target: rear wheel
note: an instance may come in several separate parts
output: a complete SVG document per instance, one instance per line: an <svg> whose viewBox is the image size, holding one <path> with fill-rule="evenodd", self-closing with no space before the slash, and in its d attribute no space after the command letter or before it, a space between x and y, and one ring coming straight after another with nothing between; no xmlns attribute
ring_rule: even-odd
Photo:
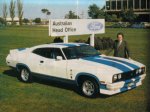
<svg viewBox="0 0 150 112"><path fill-rule="evenodd" d="M27 68L23 67L22 69L21 67L19 79L24 82L31 82L32 80L32 76L30 72Z"/></svg>
<svg viewBox="0 0 150 112"><path fill-rule="evenodd" d="M88 78L87 78L83 80L82 79L80 87L81 91L84 96L92 98L92 97L96 97L98 93L99 89L99 87L96 81L92 79Z"/></svg>

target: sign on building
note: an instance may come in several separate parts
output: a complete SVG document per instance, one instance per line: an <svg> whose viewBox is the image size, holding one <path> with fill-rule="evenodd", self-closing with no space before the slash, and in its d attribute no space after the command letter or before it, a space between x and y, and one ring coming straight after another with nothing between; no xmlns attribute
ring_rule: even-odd
<svg viewBox="0 0 150 112"><path fill-rule="evenodd" d="M105 20L103 19L51 19L49 23L49 36L64 36L77 35L92 34L98 34L105 33Z"/></svg>

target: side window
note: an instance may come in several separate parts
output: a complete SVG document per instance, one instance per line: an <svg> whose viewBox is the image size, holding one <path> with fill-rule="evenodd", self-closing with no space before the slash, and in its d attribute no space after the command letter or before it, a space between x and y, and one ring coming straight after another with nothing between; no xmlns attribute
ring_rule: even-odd
<svg viewBox="0 0 150 112"><path fill-rule="evenodd" d="M41 53L42 49L43 48L38 48L32 51L32 53L33 53L41 56L42 54L41 55L42 51Z"/></svg>
<svg viewBox="0 0 150 112"><path fill-rule="evenodd" d="M74 48L64 48L63 50L67 58L68 59L72 59L76 58L76 54L75 50L72 49Z"/></svg>
<svg viewBox="0 0 150 112"><path fill-rule="evenodd" d="M36 49L32 52L35 54L39 55L43 57L52 59L56 59L57 56L62 56L63 58L64 59L65 59L60 49L58 48L39 48L37 49Z"/></svg>
<svg viewBox="0 0 150 112"><path fill-rule="evenodd" d="M62 56L63 58L64 59L65 59L63 55L61 50L58 48L52 48L51 53L51 57L52 59L56 59L57 56Z"/></svg>

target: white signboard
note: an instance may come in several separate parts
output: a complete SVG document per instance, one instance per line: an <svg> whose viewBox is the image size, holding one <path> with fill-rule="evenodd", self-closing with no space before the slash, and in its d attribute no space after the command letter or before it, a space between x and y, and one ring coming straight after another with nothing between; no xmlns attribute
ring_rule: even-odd
<svg viewBox="0 0 150 112"><path fill-rule="evenodd" d="M63 36L76 35L91 34L96 34L105 33L105 20L103 19L52 19L51 21L50 19L49 26L49 36Z"/></svg>

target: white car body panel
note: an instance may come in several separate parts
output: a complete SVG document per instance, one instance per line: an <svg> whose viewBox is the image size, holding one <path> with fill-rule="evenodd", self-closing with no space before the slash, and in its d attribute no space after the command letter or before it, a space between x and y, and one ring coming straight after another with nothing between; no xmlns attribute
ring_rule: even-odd
<svg viewBox="0 0 150 112"><path fill-rule="evenodd" d="M52 76L60 78L72 80L76 80L77 76L80 74L90 74L95 77L100 82L98 83L103 82L104 85L105 83L105 88L100 88L101 93L110 95L122 92L121 89L126 82L124 81L113 83L112 80L113 75L116 74L124 73L126 69L131 71L135 70L135 67L138 66L138 68L144 67L146 66L136 61L116 57L108 56L101 56L103 55L92 57L67 60L61 60L61 61L54 59L49 59L32 53L33 50L37 48L42 48L46 47L51 48L60 48L62 51L62 48L69 47L65 45L71 45L80 46L80 44L74 43L66 44L60 43L62 44L48 44L36 46L31 48L21 49L10 50L10 52L6 59L6 61L7 65L12 67L17 68L17 64L22 64L27 65L31 72L45 75ZM142 75L138 77L140 80L138 78L138 82L134 85L138 86L142 84L142 80L145 78L146 74L142 74ZM129 87L125 89L127 90L133 88ZM137 78L133 78L130 80L136 80ZM40 63L40 61L44 61L44 63ZM118 89L111 89L113 88L117 87L116 88ZM112 88L109 87L112 86Z"/></svg>

